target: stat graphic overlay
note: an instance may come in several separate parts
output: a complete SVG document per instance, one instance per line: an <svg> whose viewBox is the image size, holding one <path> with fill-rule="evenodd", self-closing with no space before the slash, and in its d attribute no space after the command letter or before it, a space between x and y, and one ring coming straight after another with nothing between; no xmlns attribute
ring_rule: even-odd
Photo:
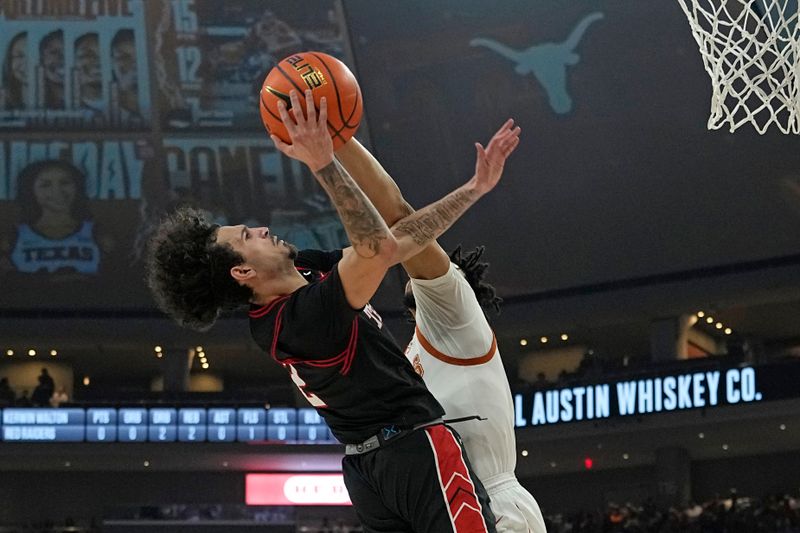
<svg viewBox="0 0 800 533"><path fill-rule="evenodd" d="M5 408L0 411L1 442L227 442L270 442L292 444L338 444L320 415L313 408L275 408L251 407L229 408L160 407L152 408L81 408L66 407L62 408Z"/></svg>
<svg viewBox="0 0 800 533"><path fill-rule="evenodd" d="M339 444L315 408L263 407L121 407L3 408L0 412L0 442L244 442L300 444ZM756 366L698 368L680 372L644 373L623 379L583 383L579 385L532 391L513 390L516 428L545 427L567 423L648 416L666 413L703 409L734 408L800 397L796 384L800 381L800 363L776 363Z"/></svg>

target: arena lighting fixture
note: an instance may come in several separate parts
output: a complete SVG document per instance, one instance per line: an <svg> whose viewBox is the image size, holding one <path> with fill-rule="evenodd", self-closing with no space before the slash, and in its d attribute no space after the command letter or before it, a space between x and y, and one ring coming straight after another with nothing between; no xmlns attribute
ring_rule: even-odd
<svg viewBox="0 0 800 533"><path fill-rule="evenodd" d="M194 349L196 349L196 352L203 352L203 348L202 346L198 346Z"/></svg>
<svg viewBox="0 0 800 533"><path fill-rule="evenodd" d="M624 452L622 456L624 460L628 460L629 458L629 454Z"/></svg>
<svg viewBox="0 0 800 533"><path fill-rule="evenodd" d="M203 369L207 369L209 368L209 364L207 363L203 363L202 366Z"/></svg>
<svg viewBox="0 0 800 533"><path fill-rule="evenodd" d="M784 424L780 424L779 428L781 431L785 431L786 429L786 425Z"/></svg>
<svg viewBox="0 0 800 533"><path fill-rule="evenodd" d="M568 334L564 333L563 332L560 337L562 341L567 341L569 338Z"/></svg>
<svg viewBox="0 0 800 533"><path fill-rule="evenodd" d="M705 315L704 311L698 311L696 314L697 317L699 318L703 318Z"/></svg>
<svg viewBox="0 0 800 533"><path fill-rule="evenodd" d="M592 458L588 456L584 458L584 466L586 470L590 470L594 467L594 463Z"/></svg>
<svg viewBox="0 0 800 533"><path fill-rule="evenodd" d="M54 357L57 356L58 353L57 350L53 349L50 351L50 355Z"/></svg>
<svg viewBox="0 0 800 533"><path fill-rule="evenodd" d="M161 353L162 351L162 347L158 345L157 344L154 348L154 351L157 353Z"/></svg>
<svg viewBox="0 0 800 533"><path fill-rule="evenodd" d="M527 346L528 342L528 340L524 338L522 338L521 340L520 338L519 344L522 346Z"/></svg>
<svg viewBox="0 0 800 533"><path fill-rule="evenodd" d="M725 328L724 333L727 335L731 335L732 333L732 329L730 328Z"/></svg>
<svg viewBox="0 0 800 533"><path fill-rule="evenodd" d="M547 343L549 339L545 336L544 336L540 338L540 342L543 344Z"/></svg>
<svg viewBox="0 0 800 533"><path fill-rule="evenodd" d="M160 359L161 358L163 357L163 353L161 352L157 352L156 355L156 357Z"/></svg>
<svg viewBox="0 0 800 533"><path fill-rule="evenodd" d="M147 460L146 459L143 463L144 468L145 467L149 467L150 466L150 462Z"/></svg>
<svg viewBox="0 0 800 533"><path fill-rule="evenodd" d="M557 465L557 463L553 461L554 462L550 462L550 466L551 468L555 468Z"/></svg>
<svg viewBox="0 0 800 533"><path fill-rule="evenodd" d="M521 454L523 457L527 457L528 456L528 452L527 450L523 450L522 449Z"/></svg>
<svg viewBox="0 0 800 533"><path fill-rule="evenodd" d="M706 318L706 322L709 324L713 323L714 321L713 317L710 316Z"/></svg>
<svg viewBox="0 0 800 533"><path fill-rule="evenodd" d="M65 467L71 467L71 463L70 461L66 461L64 464Z"/></svg>
<svg viewBox="0 0 800 533"><path fill-rule="evenodd" d="M14 355L14 351L13 349L9 349L6 351L6 355L8 356L12 356Z"/></svg>
<svg viewBox="0 0 800 533"><path fill-rule="evenodd" d="M36 355L36 351L33 349L29 349L28 351L28 355L32 357Z"/></svg>
<svg viewBox="0 0 800 533"><path fill-rule="evenodd" d="M90 377L88 376L84 376L83 381L83 385L85 386L89 386L91 382Z"/></svg>
<svg viewBox="0 0 800 533"><path fill-rule="evenodd" d="M722 447L723 450L726 451L730 448L729 447L728 444L723 444Z"/></svg>
<svg viewBox="0 0 800 533"><path fill-rule="evenodd" d="M704 439L705 436L703 432L699 432L701 433L698 433L698 438L700 439Z"/></svg>
<svg viewBox="0 0 800 533"><path fill-rule="evenodd" d="M723 324L719 322L717 322L715 326L716 329L721 330L723 328Z"/></svg>

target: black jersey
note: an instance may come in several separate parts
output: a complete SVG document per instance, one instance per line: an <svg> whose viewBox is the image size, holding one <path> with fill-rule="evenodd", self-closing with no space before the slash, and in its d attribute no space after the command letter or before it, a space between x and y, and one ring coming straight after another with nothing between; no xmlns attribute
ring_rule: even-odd
<svg viewBox="0 0 800 533"><path fill-rule="evenodd" d="M338 264L342 252L301 251L295 261L298 270L311 282L291 294L277 299L266 306L250 306L250 330L256 342L289 371L291 378L326 421L336 438L343 443L360 443L376 433L383 427L393 425L406 428L441 417L445 413L392 338L384 332L380 316L368 304L364 309L354 310L347 302L338 272Z"/></svg>

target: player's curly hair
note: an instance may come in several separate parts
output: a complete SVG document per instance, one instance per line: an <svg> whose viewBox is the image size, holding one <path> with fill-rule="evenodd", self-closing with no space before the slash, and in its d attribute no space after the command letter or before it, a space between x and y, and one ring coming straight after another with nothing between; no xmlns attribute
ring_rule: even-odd
<svg viewBox="0 0 800 533"><path fill-rule="evenodd" d="M453 263L460 268L466 279L473 290L481 306L487 308L491 307L499 314L503 299L496 294L496 290L492 285L488 284L483 281L487 270L490 265L486 262L479 261L485 250L485 246L479 246L463 255L462 250L462 246L458 245L450 254L450 258ZM413 292L409 291L404 296L404 304L407 309L416 308Z"/></svg>
<svg viewBox="0 0 800 533"><path fill-rule="evenodd" d="M251 289L236 282L229 273L231 268L244 262L243 257L228 245L216 244L215 239L217 225L209 223L200 212L191 208L181 208L163 220L149 240L145 260L146 281L160 309L184 326L203 332L210 328L222 312L246 306L253 296Z"/></svg>
<svg viewBox="0 0 800 533"><path fill-rule="evenodd" d="M490 264L486 262L479 261L485 250L485 246L479 246L466 254L462 254L462 246L458 245L450 254L451 261L460 268L476 295L481 306L487 308L492 307L499 315L503 299L496 294L496 290L492 285L488 284L483 281Z"/></svg>

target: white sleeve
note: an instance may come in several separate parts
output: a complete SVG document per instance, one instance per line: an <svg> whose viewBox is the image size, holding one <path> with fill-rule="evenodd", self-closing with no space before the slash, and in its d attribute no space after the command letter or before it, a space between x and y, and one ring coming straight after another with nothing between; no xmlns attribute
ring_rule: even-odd
<svg viewBox="0 0 800 533"><path fill-rule="evenodd" d="M448 272L441 277L431 280L410 279L416 306L416 324L420 334L438 351L447 356L462 359L468 359L486 356L488 350L494 346L494 335L474 292L464 276L455 264L451 263Z"/></svg>

